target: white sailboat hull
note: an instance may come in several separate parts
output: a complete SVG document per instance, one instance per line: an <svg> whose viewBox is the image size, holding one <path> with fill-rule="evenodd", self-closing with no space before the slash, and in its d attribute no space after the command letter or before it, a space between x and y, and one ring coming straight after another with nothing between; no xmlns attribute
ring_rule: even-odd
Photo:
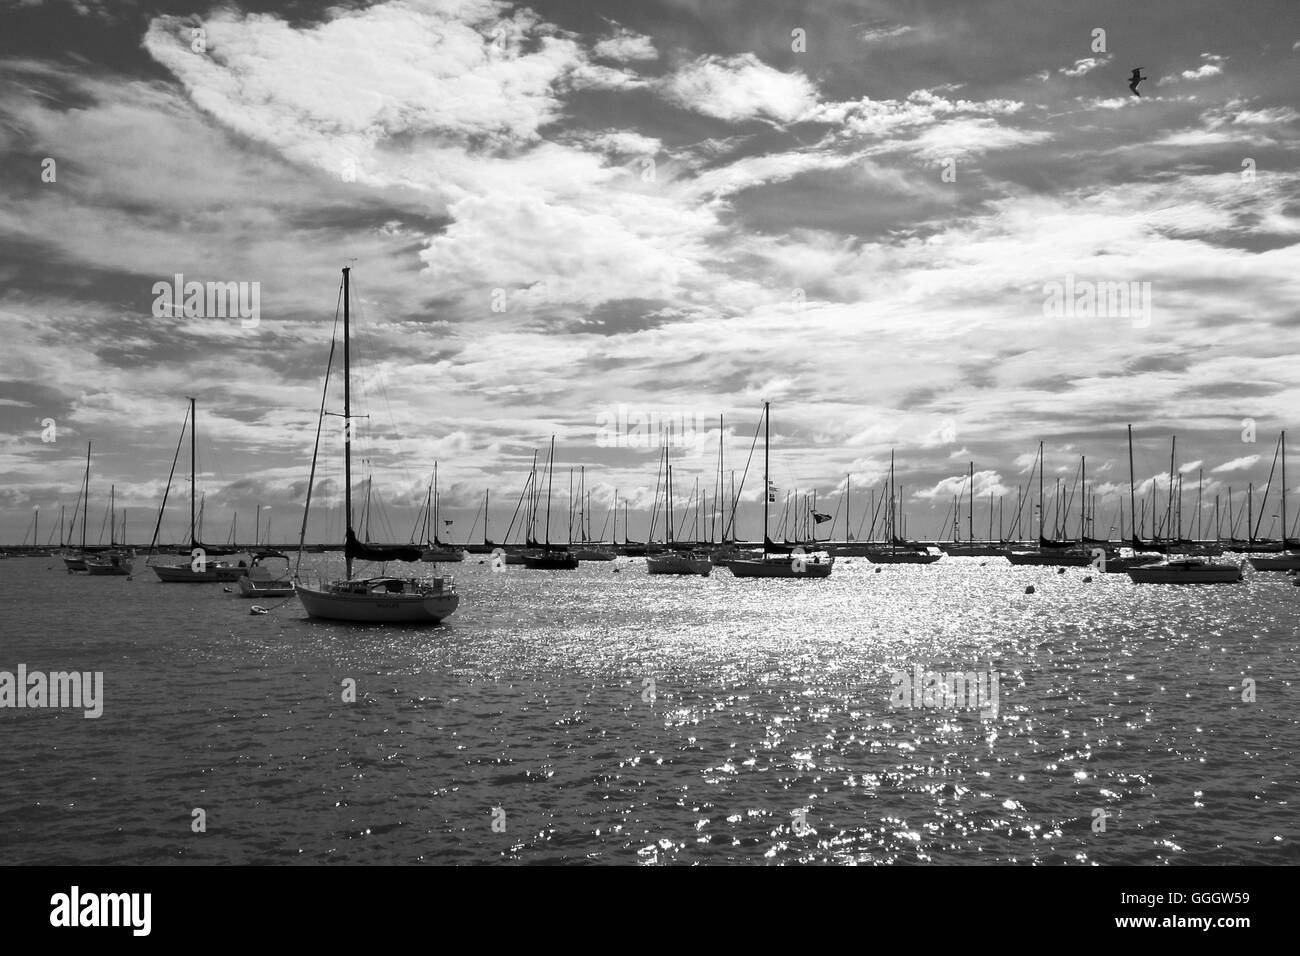
<svg viewBox="0 0 1300 956"><path fill-rule="evenodd" d="M826 555L807 555L802 562L797 562L790 556L767 555L767 557L743 558L735 558L727 561L726 565L735 577L746 578L756 577L771 578L824 578L830 576L834 562L834 557Z"/></svg>
<svg viewBox="0 0 1300 956"><path fill-rule="evenodd" d="M419 594L343 591L332 588L314 588L299 584L295 590L308 615L315 618L341 621L379 623L438 623L455 611L460 602L456 593L434 594Z"/></svg>
<svg viewBox="0 0 1300 956"><path fill-rule="evenodd" d="M1300 554L1288 554L1275 557L1253 557L1248 560L1256 571L1283 571L1300 570Z"/></svg>
<svg viewBox="0 0 1300 956"><path fill-rule="evenodd" d="M1127 574L1134 583L1173 584L1216 584L1241 582L1243 573L1237 565L1206 564L1195 562L1169 562L1171 563L1146 565L1127 569Z"/></svg>
<svg viewBox="0 0 1300 956"><path fill-rule="evenodd" d="M649 555L646 559L647 574L655 575L692 575L709 576L713 566L707 556L693 556L689 554L673 554Z"/></svg>

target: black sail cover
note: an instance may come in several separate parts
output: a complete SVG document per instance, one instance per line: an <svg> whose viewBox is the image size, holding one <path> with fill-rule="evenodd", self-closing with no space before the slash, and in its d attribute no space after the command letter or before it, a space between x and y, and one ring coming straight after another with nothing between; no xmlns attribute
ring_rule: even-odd
<svg viewBox="0 0 1300 956"><path fill-rule="evenodd" d="M353 530L349 528L346 535L345 553L348 558L381 562L390 561L416 562L422 560L423 548L406 545L377 545L359 542Z"/></svg>

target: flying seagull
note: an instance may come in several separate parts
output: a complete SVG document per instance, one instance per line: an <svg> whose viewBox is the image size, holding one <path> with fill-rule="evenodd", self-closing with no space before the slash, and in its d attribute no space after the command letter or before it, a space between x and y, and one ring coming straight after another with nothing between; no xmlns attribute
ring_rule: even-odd
<svg viewBox="0 0 1300 956"><path fill-rule="evenodd" d="M1133 70L1130 77L1129 88L1132 94L1140 97L1137 87L1139 83L1147 79L1141 72L1142 68L1139 67Z"/></svg>

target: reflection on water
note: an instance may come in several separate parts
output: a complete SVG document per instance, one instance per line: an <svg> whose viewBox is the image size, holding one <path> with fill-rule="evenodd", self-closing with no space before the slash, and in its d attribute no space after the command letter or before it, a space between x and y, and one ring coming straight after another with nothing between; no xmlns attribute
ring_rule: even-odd
<svg viewBox="0 0 1300 956"><path fill-rule="evenodd" d="M104 670L106 707L99 721L66 711L0 710L0 836L10 863L552 862L679 863L1296 863L1296 612L1300 592L1285 575L1248 573L1244 585L1188 588L1131 585L1126 576L1012 567L998 560L949 558L927 568L842 559L826 581L647 577L642 559L585 565L575 572L491 571L486 562L450 566L463 593L460 611L437 629L355 627L306 621L296 601L258 618L218 585L163 585L153 580L71 577L45 559L11 559L0 566L0 669ZM915 708L890 707L902 677L921 671L997 676L997 716L917 692ZM207 833L191 832L192 809L206 810ZM342 701L344 679L356 680L356 703Z"/></svg>

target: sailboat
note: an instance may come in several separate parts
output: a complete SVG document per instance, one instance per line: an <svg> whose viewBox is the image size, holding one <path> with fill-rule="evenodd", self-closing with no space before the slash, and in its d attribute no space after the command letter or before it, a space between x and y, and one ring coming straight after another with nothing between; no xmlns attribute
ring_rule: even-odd
<svg viewBox="0 0 1300 956"><path fill-rule="evenodd" d="M224 561L211 560L210 556L233 553L219 550L201 543L199 531L199 518L196 513L197 489L196 458L196 399L191 397L187 420L191 439L190 471L191 477L189 562L175 565L148 564L163 583L195 583L234 582L243 572L245 565L242 561L237 565ZM150 549L156 545L167 497L165 491ZM171 485L169 475L168 492Z"/></svg>
<svg viewBox="0 0 1300 956"><path fill-rule="evenodd" d="M586 491L585 478L585 465L581 469L579 500L579 529L582 542L575 554L580 561L613 561L617 556L613 548L604 546L598 542L592 542L590 538L591 519L590 510L590 492Z"/></svg>
<svg viewBox="0 0 1300 956"><path fill-rule="evenodd" d="M87 572L92 575L109 576L130 576L132 572L134 554L129 549L117 547L115 540L116 531L115 484L110 492L110 550L91 556L87 556L85 560Z"/></svg>
<svg viewBox="0 0 1300 956"><path fill-rule="evenodd" d="M1274 557L1253 557L1248 560L1256 571L1291 571L1300 569L1300 554L1290 549L1290 545L1286 538L1287 531L1286 486L1286 464L1285 431L1282 431L1279 440L1279 447L1281 459L1281 472L1280 515L1282 531L1282 544L1281 553Z"/></svg>
<svg viewBox="0 0 1300 956"><path fill-rule="evenodd" d="M888 482L889 511L887 517L889 545L876 545L866 556L871 563L887 564L908 564L927 565L939 561L942 555L929 553L918 545L900 538L897 531L898 525L897 516L899 500L902 498L901 489L897 495L894 490L894 455L891 449L891 461Z"/></svg>
<svg viewBox="0 0 1300 956"><path fill-rule="evenodd" d="M254 553L250 565L237 581L241 597L286 597L295 593L288 556L281 552L273 550L262 550Z"/></svg>
<svg viewBox="0 0 1300 956"><path fill-rule="evenodd" d="M1173 558L1177 541L1172 529L1173 501L1173 485L1175 470L1175 447L1171 447L1170 470L1170 500L1167 507L1166 537L1170 544L1165 560L1128 567L1125 571L1134 583L1169 584L1213 584L1236 583L1242 581L1242 570L1238 565L1221 562L1214 562L1194 557Z"/></svg>
<svg viewBox="0 0 1300 956"><path fill-rule="evenodd" d="M1093 558L1090 550L1082 548L1079 542L1047 538L1044 533L1044 521L1045 517L1043 483L1045 466L1044 443L1040 441L1040 447L1036 463L1039 481L1038 512L1039 517L1038 546L1036 550L1011 550L1006 553L1007 560L1014 565L1073 567L1084 567L1092 564ZM1058 480L1057 503L1059 517L1060 488ZM1084 532L1081 526L1081 539Z"/></svg>
<svg viewBox="0 0 1300 956"><path fill-rule="evenodd" d="M554 449L554 436L552 435L548 470L547 511L545 540L543 548L526 551L523 556L523 562L526 568L542 570L571 570L579 567L579 559L564 546L552 545L549 538Z"/></svg>
<svg viewBox="0 0 1300 956"><path fill-rule="evenodd" d="M315 587L297 581L294 588L308 615L315 618L350 622L431 624L440 622L456 610L460 603L453 581L443 578L422 579L385 576L353 579L353 560L417 562L422 557L419 547L369 545L358 540L352 525L352 491L350 369L350 267L342 268L343 297L344 433L345 488L345 578ZM315 467L314 453L300 545L305 534Z"/></svg>
<svg viewBox="0 0 1300 956"><path fill-rule="evenodd" d="M81 548L79 552L65 551L62 558L68 573L72 573L87 570L86 557L86 515L88 511L88 493L90 470L91 442L88 442L85 474L82 491L77 504L83 508L82 519ZM74 509L73 521L75 526L76 514Z"/></svg>
<svg viewBox="0 0 1300 956"><path fill-rule="evenodd" d="M769 458L770 448L770 402L764 402L764 427L763 546L760 554L739 555L725 560L725 565L736 578L828 578L834 565L834 557L825 551L804 555L787 552L775 552L768 533L769 511L768 506L774 496L770 476Z"/></svg>
<svg viewBox="0 0 1300 956"><path fill-rule="evenodd" d="M709 576L713 567L708 554L695 551L675 548L673 538L672 483L672 472L671 465L667 463L667 448L665 448L665 511L667 520L665 538L666 549L661 553L647 555L646 560L647 573L654 575L690 575Z"/></svg>
<svg viewBox="0 0 1300 956"><path fill-rule="evenodd" d="M435 464L430 491L432 499L432 539L429 534L430 513L428 500L426 500L425 517L425 534L426 546L421 556L421 560L427 562L456 563L463 562L464 552L460 549L441 542L438 536L440 510L437 479L437 461Z"/></svg>

